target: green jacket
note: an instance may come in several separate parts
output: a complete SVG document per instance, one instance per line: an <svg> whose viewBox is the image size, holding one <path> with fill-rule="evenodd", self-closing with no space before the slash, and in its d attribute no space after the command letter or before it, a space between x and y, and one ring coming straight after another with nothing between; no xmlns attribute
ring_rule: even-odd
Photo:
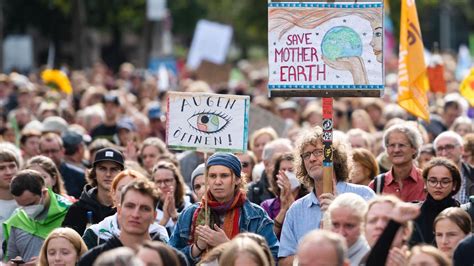
<svg viewBox="0 0 474 266"><path fill-rule="evenodd" d="M51 231L52 231L56 228L61 227L62 222L68 210L72 203L62 196L56 194L49 189L48 188L48 193L50 200L50 202L46 218L39 220L32 219L19 207L10 218L3 223L3 228L5 243L8 243L8 241L12 227L15 227L31 234L45 239Z"/></svg>

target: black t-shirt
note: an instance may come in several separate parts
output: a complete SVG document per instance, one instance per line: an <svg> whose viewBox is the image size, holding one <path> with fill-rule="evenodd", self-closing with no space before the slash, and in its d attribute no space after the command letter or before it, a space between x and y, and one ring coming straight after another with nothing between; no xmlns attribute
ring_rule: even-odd
<svg viewBox="0 0 474 266"><path fill-rule="evenodd" d="M114 143L114 139L113 138L116 133L117 135L118 130L116 124L115 124L112 126L107 126L103 123L99 125L91 131L91 136L94 140L99 138L103 138L107 139L113 143Z"/></svg>

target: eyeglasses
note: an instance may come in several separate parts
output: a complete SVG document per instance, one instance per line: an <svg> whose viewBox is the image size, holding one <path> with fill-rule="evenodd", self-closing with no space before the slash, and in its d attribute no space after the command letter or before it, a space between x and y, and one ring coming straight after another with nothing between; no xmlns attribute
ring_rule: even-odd
<svg viewBox="0 0 474 266"><path fill-rule="evenodd" d="M427 183L430 187L435 187L439 184L442 188L445 188L449 186L453 181L448 179L436 180L438 179L429 179L428 178Z"/></svg>
<svg viewBox="0 0 474 266"><path fill-rule="evenodd" d="M244 168L249 167L250 166L250 162L241 162L241 166Z"/></svg>
<svg viewBox="0 0 474 266"><path fill-rule="evenodd" d="M306 152L301 155L302 159L305 160L309 160L311 156L312 155L316 157L319 157L323 155L323 149L316 149L310 152Z"/></svg>
<svg viewBox="0 0 474 266"><path fill-rule="evenodd" d="M459 145L447 144L443 146L436 147L436 151L439 152L446 151L450 151L455 150L453 149Z"/></svg>
<svg viewBox="0 0 474 266"><path fill-rule="evenodd" d="M389 144L388 143L387 148L392 150L397 148L398 147L400 149L405 149L411 147L411 145L410 144L398 143L391 143L393 144Z"/></svg>
<svg viewBox="0 0 474 266"><path fill-rule="evenodd" d="M166 186L168 186L172 185L173 181L175 180L171 178L170 179L156 180L155 183L159 186L160 186L164 184Z"/></svg>

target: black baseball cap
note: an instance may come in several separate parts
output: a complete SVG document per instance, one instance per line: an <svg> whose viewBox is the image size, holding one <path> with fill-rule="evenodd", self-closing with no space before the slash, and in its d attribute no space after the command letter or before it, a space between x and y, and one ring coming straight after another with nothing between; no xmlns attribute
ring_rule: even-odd
<svg viewBox="0 0 474 266"><path fill-rule="evenodd" d="M119 150L112 148L103 148L96 152L95 157L95 159L92 166L95 167L97 163L105 161L109 161L117 163L121 165L122 169L124 169L124 158L123 154Z"/></svg>

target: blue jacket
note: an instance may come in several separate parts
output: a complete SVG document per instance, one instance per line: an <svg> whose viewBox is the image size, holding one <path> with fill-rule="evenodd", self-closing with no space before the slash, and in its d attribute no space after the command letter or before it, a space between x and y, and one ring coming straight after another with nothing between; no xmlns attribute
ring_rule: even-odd
<svg viewBox="0 0 474 266"><path fill-rule="evenodd" d="M277 260L277 256L279 247L279 243L273 229L273 222L265 211L261 207L246 200L241 210L239 225L240 225L240 232L250 232L258 234L265 238L269 246L275 260ZM192 219L194 213L199 204L199 202L190 206L183 211L180 216L170 239L169 244L183 252L189 261L193 264L197 263L201 257L193 258L191 254L191 245L189 245L191 229Z"/></svg>

